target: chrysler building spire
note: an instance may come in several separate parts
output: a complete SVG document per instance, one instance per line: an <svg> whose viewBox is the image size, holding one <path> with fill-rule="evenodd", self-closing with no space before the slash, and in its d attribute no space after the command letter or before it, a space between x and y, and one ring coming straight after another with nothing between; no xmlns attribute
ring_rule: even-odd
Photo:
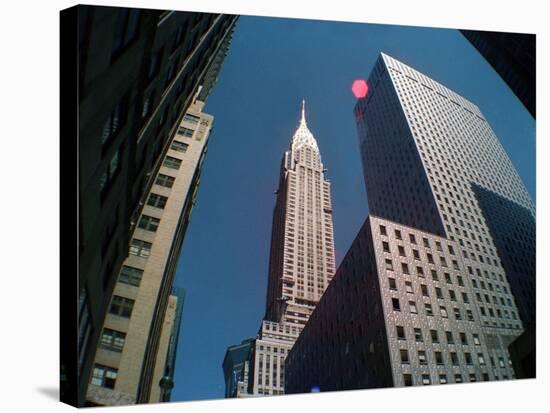
<svg viewBox="0 0 550 413"><path fill-rule="evenodd" d="M307 124L305 117L305 100L302 100L302 105L301 118L300 123L292 139L291 147L293 151L294 151L305 145L310 146L318 153L319 151L316 140L310 130L308 129Z"/></svg>

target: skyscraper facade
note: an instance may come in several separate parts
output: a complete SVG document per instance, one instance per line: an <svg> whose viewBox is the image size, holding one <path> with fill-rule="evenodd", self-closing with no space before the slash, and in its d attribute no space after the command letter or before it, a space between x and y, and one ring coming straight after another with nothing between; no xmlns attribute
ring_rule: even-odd
<svg viewBox="0 0 550 413"><path fill-rule="evenodd" d="M303 326L331 280L335 270L332 212L330 193L330 182L324 178L324 170L317 142L307 126L305 115L305 104L303 103L300 124L292 139L290 148L285 153L282 160L276 204L274 208L268 284L266 306L266 320L289 323Z"/></svg>
<svg viewBox="0 0 550 413"><path fill-rule="evenodd" d="M503 79L534 118L536 118L536 34L496 32L472 30L459 30L462 34L477 50Z"/></svg>
<svg viewBox="0 0 550 413"><path fill-rule="evenodd" d="M62 313L76 315L61 324L61 362L66 380L62 380L62 400L74 405L83 405L95 352L118 273L127 254L130 237L155 177L182 118L212 66L219 67L226 51L237 16L213 14L80 5L61 11L61 55L67 58L61 62L61 113L64 118L75 118L74 127L67 127L68 122L62 122L62 134L71 137L78 136L77 185L71 182L71 187L78 187L78 252L78 277L68 277L63 283ZM67 260L61 259L63 273L74 274L74 269ZM69 206L62 203L62 216L68 216ZM207 91L216 78L209 76ZM65 248L61 248L62 254L73 255ZM78 301L73 299L75 289L79 295ZM72 342L78 342L78 349L74 349Z"/></svg>
<svg viewBox="0 0 550 413"><path fill-rule="evenodd" d="M253 395L284 394L284 360L332 278L335 270L334 243L330 183L324 176L325 171L316 140L306 124L305 105L303 101L300 123L282 160L276 201L273 216L269 271L265 316L256 339L251 348L248 377L248 393Z"/></svg>
<svg viewBox="0 0 550 413"><path fill-rule="evenodd" d="M195 100L182 119L156 176L131 237L128 257L123 262L104 322L93 366L92 374L87 393L88 405L116 405L164 401L168 390L166 381L172 374L166 374L166 366L175 350L170 346L176 328L178 299L173 293L173 281L185 234L196 199L203 162L206 154L209 135L213 120L212 116L202 112L203 102Z"/></svg>
<svg viewBox="0 0 550 413"><path fill-rule="evenodd" d="M523 330L523 322L530 320L530 309L534 309L534 206L518 175L483 115L476 106L433 80L385 54L381 54L368 80L369 93L357 102L355 112L370 214L339 268L334 279L287 358L286 367L286 392L306 392L316 385L322 390L333 390L507 379L515 377L507 347Z"/></svg>
<svg viewBox="0 0 550 413"><path fill-rule="evenodd" d="M367 97L358 100L355 110L364 175L370 213L448 238L459 243L462 257L475 276L494 281L498 274L504 275L507 293L502 292L504 301L513 300L524 324L535 319L535 207L511 161L478 107L437 82L383 53L378 60L368 80L371 90ZM497 316L506 310L499 299L497 303L486 303L494 307L485 317L483 324L492 328L507 328L508 323Z"/></svg>

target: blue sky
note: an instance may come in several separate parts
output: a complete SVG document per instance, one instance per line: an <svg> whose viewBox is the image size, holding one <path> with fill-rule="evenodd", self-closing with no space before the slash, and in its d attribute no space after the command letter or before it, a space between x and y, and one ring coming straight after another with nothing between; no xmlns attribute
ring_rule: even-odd
<svg viewBox="0 0 550 413"><path fill-rule="evenodd" d="M226 347L256 335L264 312L272 216L281 158L298 124L302 97L306 100L307 125L316 137L332 188L335 241L337 261L344 255L368 213L353 112L355 101L350 89L354 79L367 77L380 52L384 52L426 74L476 104L488 120L522 178L531 196L535 199L535 122L507 86L471 45L455 30L270 18L244 16L238 21L231 47L218 81L204 109L215 117L207 158L204 164L198 198L187 233L177 271L176 285L187 288L172 401L223 398L224 383L221 365Z"/></svg>

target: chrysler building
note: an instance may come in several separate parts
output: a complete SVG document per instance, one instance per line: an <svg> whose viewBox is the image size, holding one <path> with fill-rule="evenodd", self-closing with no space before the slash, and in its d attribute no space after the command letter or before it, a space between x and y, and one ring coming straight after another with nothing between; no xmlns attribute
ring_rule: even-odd
<svg viewBox="0 0 550 413"><path fill-rule="evenodd" d="M268 283L265 316L256 339L251 348L243 379L234 396L284 394L284 361L332 278L335 271L335 262L330 184L324 177L325 171L316 140L307 125L305 113L305 102L303 102L300 123L282 160L273 216Z"/></svg>

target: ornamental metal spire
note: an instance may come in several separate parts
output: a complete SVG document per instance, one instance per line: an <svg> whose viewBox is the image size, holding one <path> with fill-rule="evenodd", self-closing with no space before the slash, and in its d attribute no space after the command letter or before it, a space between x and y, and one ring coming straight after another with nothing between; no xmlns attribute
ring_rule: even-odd
<svg viewBox="0 0 550 413"><path fill-rule="evenodd" d="M297 149L303 145L307 145L312 147L315 151L319 151L316 140L311 132L308 128L305 116L305 101L303 98L302 103L302 107L301 118L299 126L296 131L292 139L292 143L291 145L293 149Z"/></svg>

